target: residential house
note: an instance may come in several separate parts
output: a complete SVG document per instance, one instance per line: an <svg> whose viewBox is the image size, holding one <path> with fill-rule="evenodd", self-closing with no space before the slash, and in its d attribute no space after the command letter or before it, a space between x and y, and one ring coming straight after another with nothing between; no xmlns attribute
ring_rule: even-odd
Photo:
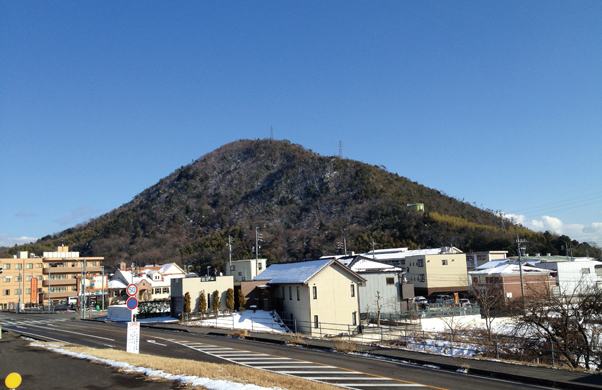
<svg viewBox="0 0 602 390"><path fill-rule="evenodd" d="M602 286L602 262L595 259L586 257L568 258L564 256L551 256L529 256L521 259L532 263L538 267L554 271L556 278L556 286L553 290L555 294L568 295L579 295L585 293L590 287Z"/></svg>
<svg viewBox="0 0 602 390"><path fill-rule="evenodd" d="M362 313L376 313L379 305L382 313L398 313L402 308L402 302L414 296L413 288L404 295L402 289L405 276L401 268L391 265L368 259L362 256L356 256L347 266L353 271L365 279L367 281L361 284L358 289L359 293L360 309ZM407 309L407 305L404 305L404 309Z"/></svg>
<svg viewBox="0 0 602 390"><path fill-rule="evenodd" d="M474 271L469 272L472 284L471 289L481 290L473 295L488 295L499 294L508 300L522 297L523 291L525 297L531 296L543 293L552 289L556 286L555 273L550 270L536 267L528 263L522 263L522 290L521 287L521 268L519 264L510 260L504 261L492 261L481 266Z"/></svg>
<svg viewBox="0 0 602 390"><path fill-rule="evenodd" d="M199 312L200 294L205 294L207 301L207 311L213 311L213 302L212 300L213 292L217 290L220 297L220 306L218 310L223 311L227 309L226 302L227 290L234 288L233 276L217 276L215 277L207 277L179 278L171 280L171 310L172 316L176 317L180 314L184 312L185 294L189 293L191 300L191 312Z"/></svg>
<svg viewBox="0 0 602 390"><path fill-rule="evenodd" d="M233 276L235 285L239 286L241 282L246 281L251 281L258 275L266 269L267 259L248 259L246 260L241 260L231 261L229 265L226 268L226 276Z"/></svg>
<svg viewBox="0 0 602 390"><path fill-rule="evenodd" d="M141 267L127 268L124 263L120 263L119 268L108 283L109 296L112 304L124 303L128 297L126 290L128 285L132 283L136 284L138 288L136 298L142 301L161 300L170 298L171 291L171 280L184 278L186 276L184 270L174 263L170 263L161 265L148 265Z"/></svg>
<svg viewBox="0 0 602 390"><path fill-rule="evenodd" d="M255 278L253 282L264 282L257 287L268 292L265 296L271 301L271 307L276 309L294 331L315 335L334 334L345 332L354 331L359 324L360 317L359 296L358 286L367 280L333 258L302 262L273 264Z"/></svg>

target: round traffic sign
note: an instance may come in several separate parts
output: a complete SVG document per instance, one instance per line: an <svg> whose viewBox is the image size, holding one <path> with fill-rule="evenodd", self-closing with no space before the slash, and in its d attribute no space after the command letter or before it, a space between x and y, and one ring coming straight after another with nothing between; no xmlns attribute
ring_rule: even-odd
<svg viewBox="0 0 602 390"><path fill-rule="evenodd" d="M136 295L138 290L137 285L132 283L127 286L127 294L130 296L134 296Z"/></svg>
<svg viewBox="0 0 602 390"><path fill-rule="evenodd" d="M138 300L134 297L130 297L126 302L126 307L127 305L128 309L133 310L137 308L138 304Z"/></svg>

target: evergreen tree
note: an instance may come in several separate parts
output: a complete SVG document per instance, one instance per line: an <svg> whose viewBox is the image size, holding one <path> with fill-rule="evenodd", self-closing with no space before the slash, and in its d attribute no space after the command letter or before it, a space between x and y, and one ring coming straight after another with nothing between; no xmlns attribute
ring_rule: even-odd
<svg viewBox="0 0 602 390"><path fill-rule="evenodd" d="M234 298L234 291L232 288L228 288L227 292L226 303L226 307L231 311L233 310L235 305Z"/></svg>
<svg viewBox="0 0 602 390"><path fill-rule="evenodd" d="M186 292L185 296L184 300L185 298L184 312L189 313L191 312L191 300L189 292Z"/></svg>
<svg viewBox="0 0 602 390"><path fill-rule="evenodd" d="M218 290L215 290L212 297L213 311L216 315L217 314L221 306L220 298L220 294Z"/></svg>
<svg viewBox="0 0 602 390"><path fill-rule="evenodd" d="M246 298L242 292L242 290L241 288L238 292L239 307L239 311L242 312L245 310L246 300Z"/></svg>
<svg viewBox="0 0 602 390"><path fill-rule="evenodd" d="M199 312L204 313L206 312L207 308L207 299L205 294L205 290L202 290L200 294L199 301Z"/></svg>

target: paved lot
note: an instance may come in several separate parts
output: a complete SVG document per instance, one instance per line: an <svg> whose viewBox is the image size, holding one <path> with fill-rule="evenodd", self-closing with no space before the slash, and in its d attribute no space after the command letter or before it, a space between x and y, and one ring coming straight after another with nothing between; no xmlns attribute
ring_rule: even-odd
<svg viewBox="0 0 602 390"><path fill-rule="evenodd" d="M4 382L7 375L13 372L19 373L22 378L22 383L18 390L61 389L132 389L141 388L155 390L179 389L184 388L173 382L160 382L147 380L145 376L121 373L114 368L80 359L76 359L39 348L29 347L29 341L19 338L15 334L3 331L0 343L0 390L5 388Z"/></svg>

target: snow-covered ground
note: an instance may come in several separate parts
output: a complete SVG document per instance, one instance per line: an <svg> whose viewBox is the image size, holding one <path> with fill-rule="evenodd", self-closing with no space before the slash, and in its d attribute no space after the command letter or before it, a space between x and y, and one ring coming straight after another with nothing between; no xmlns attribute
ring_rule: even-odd
<svg viewBox="0 0 602 390"><path fill-rule="evenodd" d="M241 313L234 313L230 315L199 321L188 323L192 326L203 326L236 329L263 332L286 333L288 330L282 322L277 314L272 315L272 312L260 310L252 311L253 310L248 310Z"/></svg>

